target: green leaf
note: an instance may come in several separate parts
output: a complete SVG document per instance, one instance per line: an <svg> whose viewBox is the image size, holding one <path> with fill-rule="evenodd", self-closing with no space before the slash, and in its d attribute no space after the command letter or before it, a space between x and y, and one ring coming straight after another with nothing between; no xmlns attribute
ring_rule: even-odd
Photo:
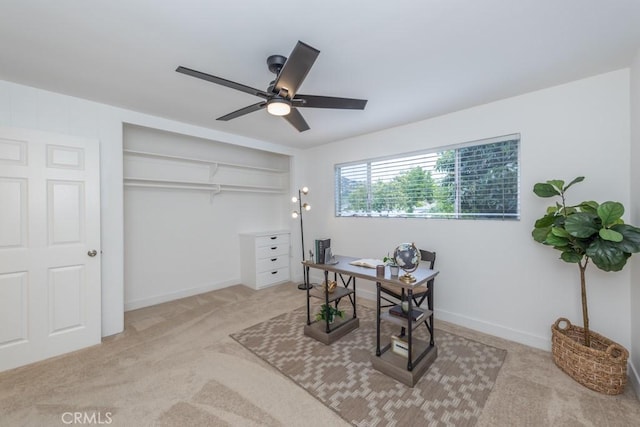
<svg viewBox="0 0 640 427"><path fill-rule="evenodd" d="M531 233L534 240L540 243L544 243L545 239L546 240L547 236L550 232L551 227L547 227L545 228L535 228Z"/></svg>
<svg viewBox="0 0 640 427"><path fill-rule="evenodd" d="M562 214L566 216L567 216L580 212L580 210L576 207L572 206L568 206L563 210Z"/></svg>
<svg viewBox="0 0 640 427"><path fill-rule="evenodd" d="M602 239L613 242L621 242L623 239L623 235L620 233L610 229L603 228L599 230L599 235Z"/></svg>
<svg viewBox="0 0 640 427"><path fill-rule="evenodd" d="M598 209L599 205L597 202L593 201L586 201L584 202L583 202L579 205L578 206L582 212L587 212L596 214Z"/></svg>
<svg viewBox="0 0 640 427"><path fill-rule="evenodd" d="M553 215L547 215L535 221L535 228L545 228L550 226L554 224L555 220L555 216Z"/></svg>
<svg viewBox="0 0 640 427"><path fill-rule="evenodd" d="M603 227L609 227L614 224L621 218L624 213L624 208L622 204L618 202L607 201L600 205L597 209L597 213L602 221Z"/></svg>
<svg viewBox="0 0 640 427"><path fill-rule="evenodd" d="M561 259L566 262L571 263L576 263L580 262L583 257L583 255L577 253L572 251L564 251L561 255Z"/></svg>
<svg viewBox="0 0 640 427"><path fill-rule="evenodd" d="M599 225L596 221L597 216L589 213L579 212L567 217L565 221L565 228L572 236L580 238L590 238L593 234L598 233L601 227Z"/></svg>
<svg viewBox="0 0 640 427"><path fill-rule="evenodd" d="M536 183L533 190L536 195L540 197L546 198L550 197L559 196L560 194L551 184L545 183Z"/></svg>
<svg viewBox="0 0 640 427"><path fill-rule="evenodd" d="M627 253L635 253L640 252L640 228L625 224L619 225L614 225L611 229L623 235L623 240L619 243L618 247L622 250Z"/></svg>
<svg viewBox="0 0 640 427"><path fill-rule="evenodd" d="M604 271L619 271L625 264L627 259L630 255L621 250L618 243L608 241L599 239L595 239L586 250L586 255L590 257L595 265L600 269Z"/></svg>
<svg viewBox="0 0 640 427"><path fill-rule="evenodd" d="M543 243L549 245L553 246L562 247L566 246L569 244L569 240L565 238L557 236L552 233L548 233L547 237Z"/></svg>
<svg viewBox="0 0 640 427"><path fill-rule="evenodd" d="M552 234L559 237L568 238L570 237L570 235L564 228L560 227L552 227L551 230Z"/></svg>
<svg viewBox="0 0 640 427"><path fill-rule="evenodd" d="M561 192L563 188L564 184L564 181L562 180L549 180L545 182L553 186L553 187Z"/></svg>
<svg viewBox="0 0 640 427"><path fill-rule="evenodd" d="M584 176L581 176L577 177L573 180L565 187L564 186L563 192L564 192L573 185L577 183L582 182L585 178ZM561 186L560 188L562 188Z"/></svg>

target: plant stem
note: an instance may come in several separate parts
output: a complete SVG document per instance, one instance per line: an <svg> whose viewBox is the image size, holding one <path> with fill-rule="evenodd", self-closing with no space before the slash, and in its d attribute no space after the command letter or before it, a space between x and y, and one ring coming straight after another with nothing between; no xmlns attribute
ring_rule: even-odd
<svg viewBox="0 0 640 427"><path fill-rule="evenodd" d="M586 289L585 272L588 262L589 258L585 257L584 263L578 263L580 271L581 286L582 304L583 319L584 337L584 344L586 347L590 347L590 339L589 322L588 315L587 296Z"/></svg>

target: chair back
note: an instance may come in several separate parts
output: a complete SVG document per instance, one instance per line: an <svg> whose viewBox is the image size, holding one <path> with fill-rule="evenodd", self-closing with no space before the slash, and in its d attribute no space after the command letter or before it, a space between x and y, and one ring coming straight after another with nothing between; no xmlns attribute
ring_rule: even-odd
<svg viewBox="0 0 640 427"><path fill-rule="evenodd" d="M421 262L422 261L424 261L429 263L429 268L432 269L434 268L436 257L436 252L429 251L420 249Z"/></svg>

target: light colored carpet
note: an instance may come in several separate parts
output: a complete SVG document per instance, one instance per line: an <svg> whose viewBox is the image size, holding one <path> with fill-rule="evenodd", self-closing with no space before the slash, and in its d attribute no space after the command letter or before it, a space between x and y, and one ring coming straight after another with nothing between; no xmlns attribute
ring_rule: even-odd
<svg viewBox="0 0 640 427"><path fill-rule="evenodd" d="M328 346L304 335L302 326L306 321L306 306L250 327L231 336L240 343L305 389L352 424L364 427L406 425L453 426L475 426L505 357L506 351L439 330L435 333L438 350L437 359L413 389L375 370L369 359L375 351L375 310L365 307L358 307L360 327ZM399 332L399 327L382 321L381 332L384 347L392 334ZM414 336L428 342L429 338L426 327L416 328Z"/></svg>
<svg viewBox="0 0 640 427"><path fill-rule="evenodd" d="M306 296L292 282L259 291L237 286L125 313L125 332L105 339L101 345L13 370L0 373L0 426L63 426L62 415L66 412L111 414L112 426L350 426L347 422L292 381L232 339L229 335L302 306ZM620 396L604 396L579 385L555 366L549 353L442 322L435 318L438 329L509 351L477 423L477 427L528 426L639 426L640 404L630 387ZM373 308L372 302L359 297L359 303Z"/></svg>

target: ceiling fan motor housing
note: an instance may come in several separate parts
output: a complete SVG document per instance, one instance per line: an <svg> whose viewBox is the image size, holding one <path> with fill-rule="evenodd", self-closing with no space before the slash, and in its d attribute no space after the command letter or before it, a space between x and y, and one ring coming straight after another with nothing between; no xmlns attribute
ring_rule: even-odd
<svg viewBox="0 0 640 427"><path fill-rule="evenodd" d="M272 55L267 58L267 63L269 71L270 71L275 74L278 75L280 71L284 65L287 59L285 56L279 55Z"/></svg>

